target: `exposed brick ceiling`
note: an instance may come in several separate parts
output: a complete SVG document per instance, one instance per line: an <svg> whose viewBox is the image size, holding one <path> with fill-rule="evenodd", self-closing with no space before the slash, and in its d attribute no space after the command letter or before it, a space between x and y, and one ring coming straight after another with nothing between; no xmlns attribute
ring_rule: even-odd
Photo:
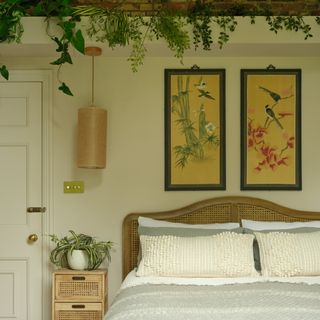
<svg viewBox="0 0 320 320"><path fill-rule="evenodd" d="M216 0L204 0L205 3L212 3L217 10L227 9L235 5L241 8L252 8L256 6L272 8L273 15L320 15L320 1L316 0L289 0L285 1L277 0L260 0L256 1L250 0L226 0L222 1ZM112 8L116 7L129 12L148 14L155 10L158 10L162 8L167 8L183 10L190 8L196 0L183 1L183 0L137 0L120 1L112 0L74 0L73 5L93 5L105 8Z"/></svg>

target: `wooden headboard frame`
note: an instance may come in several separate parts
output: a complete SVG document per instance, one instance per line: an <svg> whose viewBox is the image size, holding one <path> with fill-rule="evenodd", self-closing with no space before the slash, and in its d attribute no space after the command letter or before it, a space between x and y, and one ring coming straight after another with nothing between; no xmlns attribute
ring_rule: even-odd
<svg viewBox="0 0 320 320"><path fill-rule="evenodd" d="M249 197L244 197L229 196L225 197L220 197L201 201L179 209L167 211L148 213L132 213L126 216L123 222L123 243L122 247L123 257L123 278L137 265L137 257L139 249L139 239L137 231L138 227L137 220L139 216L144 216L151 217L155 219L177 222L196 224L238 222L242 219L246 219L262 221L287 221L285 222L316 220L320 220L320 212L303 211L291 209L265 200Z"/></svg>

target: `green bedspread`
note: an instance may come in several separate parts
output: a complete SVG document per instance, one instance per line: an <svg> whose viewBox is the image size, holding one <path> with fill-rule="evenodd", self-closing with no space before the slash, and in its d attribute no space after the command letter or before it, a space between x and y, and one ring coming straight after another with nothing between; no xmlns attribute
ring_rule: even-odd
<svg viewBox="0 0 320 320"><path fill-rule="evenodd" d="M263 282L261 283L238 284L215 286L173 285L140 285L123 289L116 297L106 316L106 320L208 320L277 320L320 320L320 285L314 285L273 282Z"/></svg>

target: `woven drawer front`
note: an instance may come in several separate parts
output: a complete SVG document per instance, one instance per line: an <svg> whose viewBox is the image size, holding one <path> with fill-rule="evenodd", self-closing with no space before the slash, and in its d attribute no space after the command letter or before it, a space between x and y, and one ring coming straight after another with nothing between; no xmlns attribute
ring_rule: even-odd
<svg viewBox="0 0 320 320"><path fill-rule="evenodd" d="M102 308L101 304L97 303L74 304L70 303L55 303L55 316L54 320L102 320L103 314L101 308Z"/></svg>
<svg viewBox="0 0 320 320"><path fill-rule="evenodd" d="M97 300L103 299L102 287L103 281L102 282L103 276L99 275L85 275L81 276L63 275L56 275L55 288L55 295L57 300L61 299L78 300L83 298L84 302L86 300Z"/></svg>

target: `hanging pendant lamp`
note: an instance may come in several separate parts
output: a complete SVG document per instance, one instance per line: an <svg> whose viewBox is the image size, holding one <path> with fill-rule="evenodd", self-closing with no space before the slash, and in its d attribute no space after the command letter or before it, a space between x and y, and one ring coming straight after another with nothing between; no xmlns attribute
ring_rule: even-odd
<svg viewBox="0 0 320 320"><path fill-rule="evenodd" d="M77 166L80 168L85 168L98 169L106 167L106 140L107 118L107 111L103 109L99 108L94 105L94 56L100 56L102 51L101 48L95 47L86 47L85 54L92 57L92 84L91 105L88 107L80 108L78 112L78 130L77 153Z"/></svg>

